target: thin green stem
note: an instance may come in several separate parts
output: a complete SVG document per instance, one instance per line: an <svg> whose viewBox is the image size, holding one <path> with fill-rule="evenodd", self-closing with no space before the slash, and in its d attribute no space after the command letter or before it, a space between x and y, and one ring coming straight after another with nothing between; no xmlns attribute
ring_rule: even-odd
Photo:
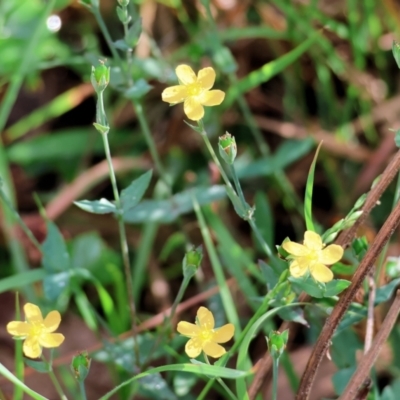
<svg viewBox="0 0 400 400"><path fill-rule="evenodd" d="M203 129L202 130L201 135L212 158L214 162L217 166L220 172L222 177L226 184L228 186L234 190L232 185L221 164L212 146L208 137L207 133L201 125L199 123L199 127Z"/></svg>
<svg viewBox="0 0 400 400"><path fill-rule="evenodd" d="M15 354L15 372L16 376L20 381L24 382L24 371L23 350L23 346L22 341L16 341ZM17 291L15 298L16 319L17 321L21 320L20 303L19 293ZM23 399L23 391L21 387L15 384L14 389L14 394L13 399L18 400Z"/></svg>
<svg viewBox="0 0 400 400"><path fill-rule="evenodd" d="M216 378L216 380L227 393L231 399L236 400L238 400L236 396L231 390L225 383L221 378ZM207 364L212 365L209 360L207 355L204 352L204 357Z"/></svg>
<svg viewBox="0 0 400 400"><path fill-rule="evenodd" d="M63 390L53 370L52 364L52 360L49 361L51 362L48 362L43 354L42 355L41 357L44 362L49 365L50 370L49 370L48 374L61 400L68 400L68 399Z"/></svg>
<svg viewBox="0 0 400 400"><path fill-rule="evenodd" d="M79 388L81 396L81 399L83 400L87 400L85 385L84 381L82 380L80 381L79 382Z"/></svg>
<svg viewBox="0 0 400 400"><path fill-rule="evenodd" d="M114 45L111 37L106 26L101 14L99 8L95 7L92 7L92 11L96 19L102 33L112 54L113 57L117 62L120 66L123 73L125 73L126 72L120 56Z"/></svg>
<svg viewBox="0 0 400 400"><path fill-rule="evenodd" d="M110 178L116 206L118 211L117 216L120 240L120 244L123 258L123 262L126 281L126 285L131 316L131 328L134 341L134 346L137 363L140 364L138 344L136 338L137 338L136 315L136 310L133 293L133 286L131 276L131 272L129 256L129 252L125 227L123 219L123 213L117 185L115 173L112 162L107 133L102 134L104 148L109 170ZM103 97L100 93L98 97Z"/></svg>
<svg viewBox="0 0 400 400"><path fill-rule="evenodd" d="M206 385L201 392L197 398L197 400L202 400L206 399L206 397L208 393L211 389L215 381L215 378L211 378L207 383Z"/></svg>
<svg viewBox="0 0 400 400"><path fill-rule="evenodd" d="M188 275L184 276L184 277L177 295L172 306L169 315L164 319L163 326L157 338L154 342L152 347L148 353L147 362L150 361L154 351L158 346L161 340L168 328L170 323L175 315L176 309L178 305L181 301L186 290L194 274L192 275Z"/></svg>
<svg viewBox="0 0 400 400"><path fill-rule="evenodd" d="M160 158L152 135L146 118L145 117L142 104L137 100L133 100L134 109L138 118L139 123L140 127L145 139L156 168L158 174L161 178L169 192L171 195L171 184L166 174Z"/></svg>
<svg viewBox="0 0 400 400"><path fill-rule="evenodd" d="M240 347L241 343L247 334L253 324L268 310L270 302L283 287L288 284L285 277L281 277L282 282L278 282L278 284L269 292L267 294L264 298L263 302L251 318L239 336L235 341L231 348L224 357L228 360L237 350Z"/></svg>
<svg viewBox="0 0 400 400"><path fill-rule="evenodd" d="M278 373L279 361L277 358L273 358L272 365L273 382L272 391L272 400L276 400L278 399L277 395L278 389Z"/></svg>
<svg viewBox="0 0 400 400"><path fill-rule="evenodd" d="M35 237L32 232L24 222L19 214L14 208L4 192L0 186L0 197L3 202L7 207L9 211L17 221L21 228L32 243L39 251L39 252L43 252L40 244Z"/></svg>
<svg viewBox="0 0 400 400"><path fill-rule="evenodd" d="M217 166L227 186L231 187L233 191L234 190L232 185L221 164L212 146L205 130L200 122L199 126L202 130L201 134L205 143L214 162ZM250 213L247 219L250 225L267 256L271 257L272 253L268 245L263 238L253 218L255 218ZM233 164L230 167L231 172L237 192L244 208L244 209L248 208L237 174Z"/></svg>

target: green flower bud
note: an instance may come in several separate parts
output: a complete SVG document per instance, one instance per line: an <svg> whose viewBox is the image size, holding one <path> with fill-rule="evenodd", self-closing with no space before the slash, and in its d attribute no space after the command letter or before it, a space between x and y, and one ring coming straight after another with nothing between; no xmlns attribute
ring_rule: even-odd
<svg viewBox="0 0 400 400"><path fill-rule="evenodd" d="M91 82L96 92L103 92L109 83L110 79L110 68L104 65L104 64L101 60L100 63L97 67L92 66Z"/></svg>
<svg viewBox="0 0 400 400"><path fill-rule="evenodd" d="M281 333L277 331L272 331L266 339L267 339L268 348L272 358L276 360L279 359L286 347L286 346L288 339L289 330L285 330L285 331Z"/></svg>
<svg viewBox="0 0 400 400"><path fill-rule="evenodd" d="M127 7L129 3L129 0L118 0L119 5L122 7Z"/></svg>
<svg viewBox="0 0 400 400"><path fill-rule="evenodd" d="M193 249L187 252L183 260L183 273L185 277L188 276L193 276L196 272L198 268L199 268L203 257L202 246L200 246L196 249Z"/></svg>
<svg viewBox="0 0 400 400"><path fill-rule="evenodd" d="M229 164L233 164L237 154L237 148L235 138L227 132L226 134L220 137L219 138L219 142L218 146L219 148L219 152L222 158L225 162Z"/></svg>
<svg viewBox="0 0 400 400"><path fill-rule="evenodd" d="M400 69L400 43L396 41L393 41L392 48L392 52L395 60L399 69Z"/></svg>
<svg viewBox="0 0 400 400"><path fill-rule="evenodd" d="M84 351L73 357L71 365L72 372L73 372L75 377L79 382L83 382L86 378L89 372L90 368L91 360L88 356L88 351Z"/></svg>

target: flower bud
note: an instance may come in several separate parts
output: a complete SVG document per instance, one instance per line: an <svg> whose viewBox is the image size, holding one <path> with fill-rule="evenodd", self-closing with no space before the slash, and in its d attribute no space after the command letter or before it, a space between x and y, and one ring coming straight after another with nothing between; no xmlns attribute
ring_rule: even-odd
<svg viewBox="0 0 400 400"><path fill-rule="evenodd" d="M266 339L267 339L268 348L272 358L276 360L279 359L285 349L287 344L289 331L285 329L285 331L281 333L277 331L272 331Z"/></svg>
<svg viewBox="0 0 400 400"><path fill-rule="evenodd" d="M88 356L88 351L84 351L73 357L71 365L71 368L77 381L82 382L85 380L89 372L90 368L91 360Z"/></svg>
<svg viewBox="0 0 400 400"><path fill-rule="evenodd" d="M118 0L119 5L122 7L127 7L129 3L129 0Z"/></svg>
<svg viewBox="0 0 400 400"><path fill-rule="evenodd" d="M218 146L219 148L219 152L222 158L225 162L229 164L233 164L237 154L237 148L236 144L235 137L230 134L227 132L226 134L220 137L219 138L219 142Z"/></svg>
<svg viewBox="0 0 400 400"><path fill-rule="evenodd" d="M91 82L96 92L103 92L109 83L110 79L110 68L104 65L104 64L101 60L100 63L97 67L92 66Z"/></svg>
<svg viewBox="0 0 400 400"><path fill-rule="evenodd" d="M188 276L192 277L200 266L203 257L202 246L200 246L196 249L193 249L188 251L185 255L184 259L183 260L183 273L185 277Z"/></svg>

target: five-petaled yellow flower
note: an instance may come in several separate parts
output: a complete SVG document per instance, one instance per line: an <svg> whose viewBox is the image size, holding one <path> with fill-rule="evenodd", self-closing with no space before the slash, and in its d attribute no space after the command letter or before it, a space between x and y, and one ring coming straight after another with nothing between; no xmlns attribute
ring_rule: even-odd
<svg viewBox="0 0 400 400"><path fill-rule="evenodd" d="M7 329L8 333L19 339L24 339L23 352L27 357L34 358L40 357L42 352L42 347L49 348L59 347L65 339L63 335L59 333L53 333L58 327L61 321L61 317L59 311L52 311L43 319L42 314L38 306L28 303L24 305L24 310L26 321L12 321L7 324Z"/></svg>
<svg viewBox="0 0 400 400"><path fill-rule="evenodd" d="M290 255L290 259L294 259L290 265L290 273L295 278L303 276L308 271L315 280L323 283L331 281L333 278L333 272L325 265L330 265L339 261L343 255L343 249L341 246L332 244L326 247L322 242L321 236L312 231L306 231L304 237L304 245L289 241L283 243L282 246Z"/></svg>
<svg viewBox="0 0 400 400"><path fill-rule="evenodd" d="M206 307L200 307L197 314L196 324L183 321L179 322L177 328L178 332L183 335L190 338L185 347L185 351L190 358L196 358L203 350L205 354L214 358L218 358L226 353L225 349L218 344L227 342L234 336L234 325L230 323L214 330L214 318L212 313Z"/></svg>
<svg viewBox="0 0 400 400"><path fill-rule="evenodd" d="M179 80L180 85L169 87L162 92L162 100L168 103L173 104L184 102L184 111L188 118L194 121L202 119L204 115L204 110L203 106L215 106L221 104L226 94L220 90L210 90L214 84L216 75L214 69L210 67L199 70L197 77L191 67L187 65L179 65L176 69L176 74Z"/></svg>

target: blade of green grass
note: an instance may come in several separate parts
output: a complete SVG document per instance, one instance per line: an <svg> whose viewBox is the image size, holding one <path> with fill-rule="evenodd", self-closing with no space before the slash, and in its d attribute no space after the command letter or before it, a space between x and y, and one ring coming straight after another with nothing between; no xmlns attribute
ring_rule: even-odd
<svg viewBox="0 0 400 400"><path fill-rule="evenodd" d="M318 30L314 34L293 50L277 59L266 64L258 70L254 71L244 78L240 80L237 84L228 90L226 96L223 106L225 109L230 107L239 96L266 82L298 59L314 42L321 34Z"/></svg>
<svg viewBox="0 0 400 400"><path fill-rule="evenodd" d="M306 224L307 230L314 231L315 233L315 228L312 219L312 199L314 179L315 167L318 155L322 142L321 142L318 147L315 154L313 161L310 167L309 173L307 179L305 194L304 205L304 216Z"/></svg>

